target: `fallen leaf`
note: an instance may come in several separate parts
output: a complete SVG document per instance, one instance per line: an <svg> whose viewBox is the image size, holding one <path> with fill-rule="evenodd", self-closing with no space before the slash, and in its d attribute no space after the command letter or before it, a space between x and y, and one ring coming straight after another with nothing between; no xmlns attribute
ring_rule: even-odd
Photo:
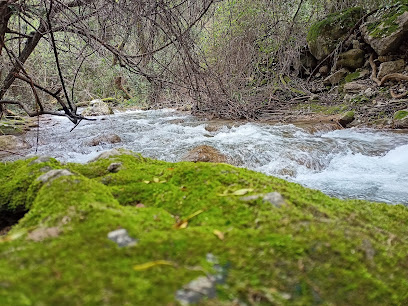
<svg viewBox="0 0 408 306"><path fill-rule="evenodd" d="M146 262L146 263L133 266L133 269L137 271L141 271L146 270L159 265L175 266L176 265L172 262L164 260L158 260L156 261Z"/></svg>
<svg viewBox="0 0 408 306"><path fill-rule="evenodd" d="M221 240L224 240L225 236L224 237L224 233L222 233L222 232L218 230L214 230L213 233L215 235Z"/></svg>
<svg viewBox="0 0 408 306"><path fill-rule="evenodd" d="M160 180L158 179L160 178L154 177L153 180L155 183L159 183Z"/></svg>
<svg viewBox="0 0 408 306"><path fill-rule="evenodd" d="M164 183L168 181L165 180L163 180L158 183Z"/></svg>
<svg viewBox="0 0 408 306"><path fill-rule="evenodd" d="M244 195L248 193L253 191L253 189L240 189L235 191L231 194L234 195L235 195L239 196Z"/></svg>
<svg viewBox="0 0 408 306"><path fill-rule="evenodd" d="M199 210L197 211L185 218L177 222L174 227L179 229L183 229L187 227L188 225L188 221L198 215L204 212L204 210Z"/></svg>
<svg viewBox="0 0 408 306"><path fill-rule="evenodd" d="M149 184L151 182L149 181L142 181L146 184Z"/></svg>

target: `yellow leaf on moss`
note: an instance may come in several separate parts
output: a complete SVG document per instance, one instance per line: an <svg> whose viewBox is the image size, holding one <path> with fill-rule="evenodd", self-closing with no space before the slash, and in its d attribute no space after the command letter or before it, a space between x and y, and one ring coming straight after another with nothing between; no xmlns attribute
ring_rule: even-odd
<svg viewBox="0 0 408 306"><path fill-rule="evenodd" d="M139 271L146 270L159 265L175 266L176 265L172 262L164 260L156 260L158 261L153 261L133 266L133 269L137 271Z"/></svg>
<svg viewBox="0 0 408 306"><path fill-rule="evenodd" d="M159 178L155 177L154 176L153 180L156 184L157 183L160 181Z"/></svg>
<svg viewBox="0 0 408 306"><path fill-rule="evenodd" d="M235 191L231 194L233 195L240 196L240 195L244 195L248 193L253 191L253 189L240 189Z"/></svg>
<svg viewBox="0 0 408 306"><path fill-rule="evenodd" d="M222 233L222 232L218 230L214 230L213 233L213 234L219 238L220 240L224 240L225 236L224 237L224 233Z"/></svg>

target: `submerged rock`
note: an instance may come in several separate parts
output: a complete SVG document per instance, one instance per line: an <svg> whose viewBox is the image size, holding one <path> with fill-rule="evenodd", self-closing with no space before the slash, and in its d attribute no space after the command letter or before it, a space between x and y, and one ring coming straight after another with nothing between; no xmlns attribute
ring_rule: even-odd
<svg viewBox="0 0 408 306"><path fill-rule="evenodd" d="M109 134L107 135L101 135L94 138L87 144L90 146L95 146L99 145L103 143L112 144L119 143L122 141L120 137L116 134Z"/></svg>
<svg viewBox="0 0 408 306"><path fill-rule="evenodd" d="M218 150L210 146L206 145L201 145L197 147L196 147L187 153L182 159L183 161L200 162L225 163L227 162L227 156L223 154Z"/></svg>

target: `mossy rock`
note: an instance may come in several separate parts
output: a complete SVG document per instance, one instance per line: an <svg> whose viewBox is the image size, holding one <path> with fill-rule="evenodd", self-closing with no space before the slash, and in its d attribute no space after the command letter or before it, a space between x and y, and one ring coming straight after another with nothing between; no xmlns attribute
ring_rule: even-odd
<svg viewBox="0 0 408 306"><path fill-rule="evenodd" d="M382 8L375 14L369 17L366 23L360 27L364 40L375 50L377 54L381 56L398 49L401 44L405 39L408 32L408 1L399 1L395 4L391 6L386 6Z"/></svg>
<svg viewBox="0 0 408 306"><path fill-rule="evenodd" d="M362 8L356 7L328 15L324 20L314 23L309 30L307 36L307 41L310 51L316 59L321 60L331 53L335 49L337 45L345 36L353 26L357 23L364 13Z"/></svg>
<svg viewBox="0 0 408 306"><path fill-rule="evenodd" d="M206 259L211 252L228 272L224 281L217 286L217 296L214 300L203 299L200 305L230 305L238 301L248 304L305 305L317 304L330 305L403 305L408 303L408 267L406 259L408 252L408 229L405 225L408 218L408 209L402 205L391 205L355 200L340 200L283 180L226 164L194 163L189 162L171 163L147 159L135 154L113 156L87 164L67 164L63 166L75 175L61 177L47 183L36 181L43 167L63 168L56 160L33 164L31 160L0 164L0 184L16 178L6 189L1 189L1 199L7 198L6 207L24 206L29 211L8 234L0 238L0 305L7 305L176 305L175 292L199 277L214 274L214 268ZM106 236L119 228L127 229L129 236L138 240L135 246L120 247ZM256 197L249 202L241 199L242 195L265 194L276 191L283 196L286 205L277 207ZM119 173L110 173L107 169L112 162L123 163Z"/></svg>
<svg viewBox="0 0 408 306"><path fill-rule="evenodd" d="M395 127L400 128L408 128L408 109L404 109L406 110L402 110L395 112L394 117L394 123Z"/></svg>

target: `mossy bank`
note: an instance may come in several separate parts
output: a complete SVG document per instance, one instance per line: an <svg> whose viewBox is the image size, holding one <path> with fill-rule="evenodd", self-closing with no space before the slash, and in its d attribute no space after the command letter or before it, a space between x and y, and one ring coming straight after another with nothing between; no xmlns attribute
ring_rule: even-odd
<svg viewBox="0 0 408 306"><path fill-rule="evenodd" d="M224 164L196 163L170 163L148 159L129 152L86 164L61 164L52 159L28 160L0 164L0 208L2 212L29 211L0 241L0 305L178 305L177 292L195 279L216 274L215 265L208 261L209 254L215 258L219 267L223 267L223 281L217 283L215 297L203 297L199 303L203 305L309 305L400 305L408 303L408 209L401 205L390 205L353 200L340 200L280 179ZM122 248L108 238L108 233L124 228L135 243ZM42 181L36 179L50 170L65 168L73 174ZM275 205L259 197L247 197L273 192L281 194L285 201Z"/></svg>

